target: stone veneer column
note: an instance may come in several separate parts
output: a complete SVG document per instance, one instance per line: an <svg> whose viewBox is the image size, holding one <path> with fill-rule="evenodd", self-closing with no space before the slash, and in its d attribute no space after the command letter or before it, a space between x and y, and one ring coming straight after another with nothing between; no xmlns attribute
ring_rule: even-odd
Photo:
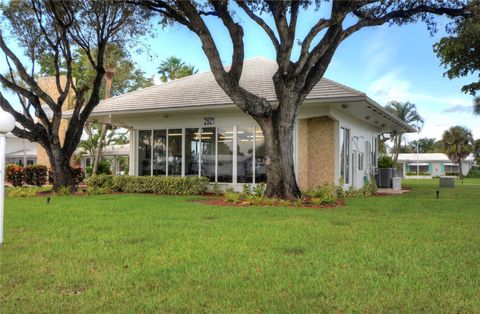
<svg viewBox="0 0 480 314"><path fill-rule="evenodd" d="M49 95L54 101L59 97L59 93L56 84L56 80L54 76L50 76L48 77L41 77L37 80L39 87ZM50 164L48 156L46 152L40 144L37 144L37 164L46 166L50 169ZM65 135L67 130L69 121L65 119L62 119L59 129L59 135L62 146L65 139ZM71 90L65 101L67 103L62 108L63 111L69 110L73 108L74 96L73 90ZM66 76L60 76L61 86L65 86L66 82ZM43 101L42 102L42 106L47 106ZM71 163L74 164L73 157Z"/></svg>
<svg viewBox="0 0 480 314"><path fill-rule="evenodd" d="M298 155L299 185L303 191L325 183L334 183L336 166L335 155L336 140L335 131L335 121L328 116L323 116L299 120L298 141L299 139L298 147L299 151Z"/></svg>

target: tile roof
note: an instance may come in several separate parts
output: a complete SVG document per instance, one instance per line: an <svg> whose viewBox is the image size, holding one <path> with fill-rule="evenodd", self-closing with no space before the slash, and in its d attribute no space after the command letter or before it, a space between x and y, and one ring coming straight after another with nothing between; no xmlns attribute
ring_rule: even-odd
<svg viewBox="0 0 480 314"><path fill-rule="evenodd" d="M208 71L162 84L135 91L102 101L94 110L94 114L130 111L190 107L225 105L233 104L231 100L216 82L212 72ZM276 62L261 57L245 60L240 85L247 90L270 101L276 101L276 97L272 77L278 68ZM314 87L306 99L310 100L317 99L329 99L355 97L367 97L364 93L325 78Z"/></svg>

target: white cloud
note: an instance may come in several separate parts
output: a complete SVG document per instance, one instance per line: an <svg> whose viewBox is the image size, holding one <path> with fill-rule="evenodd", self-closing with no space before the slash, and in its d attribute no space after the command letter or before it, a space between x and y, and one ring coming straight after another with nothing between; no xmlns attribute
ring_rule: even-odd
<svg viewBox="0 0 480 314"><path fill-rule="evenodd" d="M411 134L407 135L407 141L421 137L432 137L440 139L444 131L450 127L456 125L461 125L471 129L475 138L480 138L480 118L473 116L471 112L472 101L470 96L466 95L453 96L447 95L434 95L413 91L414 85L411 81L402 78L402 69L397 69L389 72L371 83L367 89L367 93L374 99L382 105L384 105L390 101L395 100L403 102L409 101L417 105L419 112L425 119L425 124L420 134Z"/></svg>
<svg viewBox="0 0 480 314"><path fill-rule="evenodd" d="M388 31L384 31L380 29L372 36L371 36L364 46L362 57L365 79L370 80L383 73L385 69L389 67L391 60L395 60L395 57L397 49L397 45L395 41L389 40Z"/></svg>

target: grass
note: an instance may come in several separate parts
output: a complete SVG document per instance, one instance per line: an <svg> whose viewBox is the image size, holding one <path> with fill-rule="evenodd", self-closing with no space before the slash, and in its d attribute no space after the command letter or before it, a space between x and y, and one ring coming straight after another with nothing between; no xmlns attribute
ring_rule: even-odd
<svg viewBox="0 0 480 314"><path fill-rule="evenodd" d="M440 200L435 199L436 180L412 180L404 182L414 190L404 195L348 200L345 207L319 210L295 208L251 207L214 207L190 202L188 197L140 195L111 195L68 197L54 197L48 206L44 198L7 198L5 240L0 250L0 306L2 313L43 312L316 312L480 312L480 180L470 179L452 189L440 189Z"/></svg>

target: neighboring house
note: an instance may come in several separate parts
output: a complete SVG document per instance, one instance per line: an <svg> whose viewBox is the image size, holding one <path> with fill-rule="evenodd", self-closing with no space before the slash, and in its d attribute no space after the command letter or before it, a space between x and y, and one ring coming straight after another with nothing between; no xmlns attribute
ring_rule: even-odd
<svg viewBox="0 0 480 314"><path fill-rule="evenodd" d="M102 159L106 160L110 163L111 167L110 167L113 174L120 174L118 175L128 174L128 169L129 161L128 161L130 150L130 144L125 144L123 145L110 145L103 148L102 153ZM89 152L78 148L75 154L80 157L80 166L84 169L86 169L93 166L93 159Z"/></svg>
<svg viewBox="0 0 480 314"><path fill-rule="evenodd" d="M418 154L414 153L406 153L404 154L399 154L398 162L401 166L399 175L403 177L412 176L417 176L417 169L419 175L423 177L435 177L443 175L459 175L459 165L451 161L448 156L442 153L422 153ZM462 163L462 174L467 175L473 165L474 159L472 154L466 158Z"/></svg>
<svg viewBox="0 0 480 314"><path fill-rule="evenodd" d="M266 181L266 162L262 131L251 117L240 110L223 91L216 82L211 72L205 72L102 101L95 109L90 119L130 129L129 175L206 176L210 181L232 186L239 190L244 183L258 183ZM406 133L416 131L391 114L365 94L361 92L327 79L322 79L313 89L302 105L295 123L294 140L294 153L295 169L300 187L304 190L325 183L338 183L341 177L347 186L360 187L375 170L377 157L377 136L382 133L395 131ZM278 67L275 62L262 58L255 58L244 62L241 86L251 92L275 102L276 98L272 78ZM70 116L67 111L64 116Z"/></svg>
<svg viewBox="0 0 480 314"><path fill-rule="evenodd" d="M27 165L34 165L37 161L37 153L36 144L24 139L19 138L10 133L6 134L6 164L17 164L22 166Z"/></svg>

